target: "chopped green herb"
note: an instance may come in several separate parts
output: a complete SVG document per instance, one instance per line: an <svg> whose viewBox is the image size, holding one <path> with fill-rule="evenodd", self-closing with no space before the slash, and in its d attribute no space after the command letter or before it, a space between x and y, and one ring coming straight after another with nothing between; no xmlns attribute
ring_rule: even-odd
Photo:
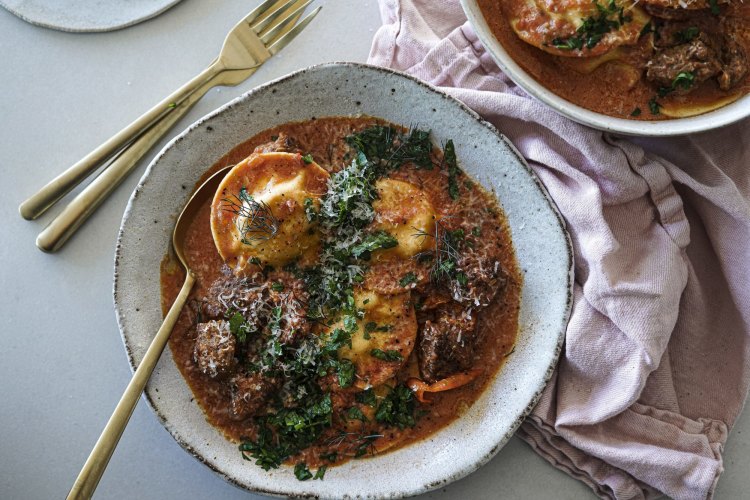
<svg viewBox="0 0 750 500"><path fill-rule="evenodd" d="M405 275L399 280L399 285L402 287L406 287L410 285L418 282L418 278L416 274L414 272L410 272Z"/></svg>
<svg viewBox="0 0 750 500"><path fill-rule="evenodd" d="M700 35L700 28L693 26L691 26L682 30L675 32L674 36L677 43L686 43L692 41Z"/></svg>
<svg viewBox="0 0 750 500"><path fill-rule="evenodd" d="M454 144L452 140L448 140L443 147L444 151L443 162L447 169L448 175L448 191L451 199L455 201L459 198L459 188L457 178L460 171L458 167Z"/></svg>
<svg viewBox="0 0 750 500"><path fill-rule="evenodd" d="M371 407L375 407L377 402L377 398L372 388L359 392L355 396L355 400L359 403L364 404Z"/></svg>
<svg viewBox="0 0 750 500"><path fill-rule="evenodd" d="M649 101L648 103L650 111L652 115L659 115L661 106L656 100L656 97L652 97Z"/></svg>
<svg viewBox="0 0 750 500"><path fill-rule="evenodd" d="M332 453L322 454L319 457L330 462L334 462L337 460L338 454L337 452L330 452Z"/></svg>
<svg viewBox="0 0 750 500"><path fill-rule="evenodd" d="M304 462L301 462L296 464L294 469L294 473L297 479L301 481L305 481L313 478L313 474L310 471L307 466Z"/></svg>
<svg viewBox="0 0 750 500"><path fill-rule="evenodd" d="M313 480L323 480L328 466L327 465L323 465L318 468L313 478Z"/></svg>
<svg viewBox="0 0 750 500"><path fill-rule="evenodd" d="M313 163L313 156L309 153L303 156L302 155L302 159L305 164L309 164Z"/></svg>
<svg viewBox="0 0 750 500"><path fill-rule="evenodd" d="M272 283L271 287L273 291L280 292L284 290L284 285L280 282L276 282Z"/></svg>
<svg viewBox="0 0 750 500"><path fill-rule="evenodd" d="M466 286L468 283L468 279L466 275L462 272L458 272L455 277L456 281L462 286Z"/></svg>
<svg viewBox="0 0 750 500"><path fill-rule="evenodd" d="M253 330L250 324L246 323L245 319L240 312L236 312L230 317L229 322L229 327L230 331L236 338L237 342L241 343L245 343L247 340L247 334L252 332Z"/></svg>
<svg viewBox="0 0 750 500"><path fill-rule="evenodd" d="M429 131L414 129L403 134L394 128L385 126L373 126L345 138L346 142L360 153L364 155L378 167L382 174L399 167L406 163L413 163L417 168L433 169L431 156L432 148Z"/></svg>
<svg viewBox="0 0 750 500"><path fill-rule="evenodd" d="M306 218L308 222L312 222L318 220L318 213L314 206L314 201L310 198L305 198L303 204L305 212Z"/></svg>
<svg viewBox="0 0 750 500"><path fill-rule="evenodd" d="M359 408L355 406L349 408L346 415L349 420L358 420L365 423L369 421Z"/></svg>
<svg viewBox="0 0 750 500"><path fill-rule="evenodd" d="M655 32L653 25L651 21L649 21L642 29L639 34L639 38L644 36L648 34L648 33Z"/></svg>
<svg viewBox="0 0 750 500"><path fill-rule="evenodd" d="M289 409L283 408L275 414L254 419L259 425L258 437L255 441L245 440L239 447L243 457L248 460L254 457L256 464L267 470L280 466L283 461L315 442L322 432L331 425L332 409L330 395L327 395L307 406ZM274 440L273 428L277 436Z"/></svg>
<svg viewBox="0 0 750 500"><path fill-rule="evenodd" d="M598 11L597 16L591 16L584 19L580 27L576 30L576 34L567 38L556 38L552 40L551 45L556 48L563 50L580 50L584 48L593 49L603 38L608 33L619 28L632 20L632 16L625 13L624 7L618 6L615 0L610 0L606 6L601 4L596 0L593 1Z"/></svg>
<svg viewBox="0 0 750 500"><path fill-rule="evenodd" d="M376 358L381 360L390 362L397 361L402 362L403 358L399 351L393 350L388 350L384 351L380 349L372 349L370 352L371 355Z"/></svg>
<svg viewBox="0 0 750 500"><path fill-rule="evenodd" d="M712 14L715 15L719 15L720 11L717 0L709 0L710 9Z"/></svg>
<svg viewBox="0 0 750 500"><path fill-rule="evenodd" d="M172 103L169 103L167 107L171 109L173 109L177 107L177 104L174 102L170 102Z"/></svg>
<svg viewBox="0 0 750 500"><path fill-rule="evenodd" d="M474 226L476 227L472 228L472 235L476 237L480 237L481 235L481 228L478 226Z"/></svg>
<svg viewBox="0 0 750 500"><path fill-rule="evenodd" d="M337 362L337 376L339 384L342 388L350 387L353 383L355 376L355 366L349 359L343 359Z"/></svg>
<svg viewBox="0 0 750 500"><path fill-rule="evenodd" d="M382 249L387 249L396 247L398 244L398 240L394 237L385 231L380 230L366 235L362 242L352 247L351 252L355 258L362 258L365 260L369 260L371 252Z"/></svg>
<svg viewBox="0 0 750 500"><path fill-rule="evenodd" d="M630 116L636 117L641 115L642 111L640 107L636 107L630 114Z"/></svg>
<svg viewBox="0 0 750 500"><path fill-rule="evenodd" d="M398 385L392 389L380 403L375 414L375 418L377 422L402 429L409 427L413 427L416 423L415 411L416 407L414 396L411 390L404 385Z"/></svg>

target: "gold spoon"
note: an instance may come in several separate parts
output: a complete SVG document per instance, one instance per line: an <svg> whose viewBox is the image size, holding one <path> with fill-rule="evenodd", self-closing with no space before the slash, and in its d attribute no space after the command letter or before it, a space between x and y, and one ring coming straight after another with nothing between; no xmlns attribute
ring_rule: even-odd
<svg viewBox="0 0 750 500"><path fill-rule="evenodd" d="M228 166L216 172L201 185L190 198L177 219L172 236L172 248L186 271L185 282L151 343L119 402L84 465L66 499L88 499L92 496L148 381L156 365L182 309L195 282L195 276L188 266L183 250L183 245L187 230L198 211L206 200L213 197L221 181L233 166Z"/></svg>

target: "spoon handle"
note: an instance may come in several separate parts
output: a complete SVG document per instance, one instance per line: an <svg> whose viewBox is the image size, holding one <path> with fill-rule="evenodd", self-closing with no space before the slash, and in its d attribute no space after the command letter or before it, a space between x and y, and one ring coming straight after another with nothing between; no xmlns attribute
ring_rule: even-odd
<svg viewBox="0 0 750 500"><path fill-rule="evenodd" d="M91 498L97 486L127 424L156 365L182 309L195 282L194 276L188 270L183 286L135 372L122 397L105 427L84 465L67 497L68 500L87 500Z"/></svg>

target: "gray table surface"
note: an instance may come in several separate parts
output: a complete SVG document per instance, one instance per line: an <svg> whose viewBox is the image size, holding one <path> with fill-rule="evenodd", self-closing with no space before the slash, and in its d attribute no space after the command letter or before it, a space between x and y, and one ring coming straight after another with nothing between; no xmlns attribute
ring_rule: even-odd
<svg viewBox="0 0 750 500"><path fill-rule="evenodd" d="M28 25L0 8L0 53L3 57L0 90L0 170L2 174L0 261L0 320L3 344L0 350L0 499L58 499L66 494L131 376L117 326L111 298L114 247L120 221L128 198L148 162L167 140L158 146L59 254L47 255L35 249L34 240L51 216L32 223L21 220L16 206L57 173L73 163L202 69L218 52L225 33L260 0L186 0L159 17L122 31L100 34L68 34ZM139 403L97 491L97 498L261 498L229 485L179 447L144 402ZM305 66L326 61L366 61L372 36L380 23L376 0L317 0L325 6L313 25L291 46L263 66L255 76L238 87L214 89L176 127L174 134L205 114L252 87ZM489 464L462 480L423 497L428 498L593 498L589 489L546 463L516 437ZM750 457L750 419L745 416L731 433L725 456L726 471L718 486L717 498L748 498L747 462Z"/></svg>

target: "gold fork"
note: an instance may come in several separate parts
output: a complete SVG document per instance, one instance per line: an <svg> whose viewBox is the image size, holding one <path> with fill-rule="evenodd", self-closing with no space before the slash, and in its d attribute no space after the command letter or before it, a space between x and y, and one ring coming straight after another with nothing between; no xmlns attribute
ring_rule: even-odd
<svg viewBox="0 0 750 500"><path fill-rule="evenodd" d="M44 251L54 251L60 248L75 231L134 167L137 162L209 89L217 85L237 85L255 72L260 65L283 48L304 29L321 9L317 8L297 24L304 10L313 0L266 0L235 26L228 34L219 55L208 68L74 165L51 181L19 206L19 211L24 218L31 220L39 216L105 162L119 152L119 154L95 180L81 192L37 238L37 246Z"/></svg>

